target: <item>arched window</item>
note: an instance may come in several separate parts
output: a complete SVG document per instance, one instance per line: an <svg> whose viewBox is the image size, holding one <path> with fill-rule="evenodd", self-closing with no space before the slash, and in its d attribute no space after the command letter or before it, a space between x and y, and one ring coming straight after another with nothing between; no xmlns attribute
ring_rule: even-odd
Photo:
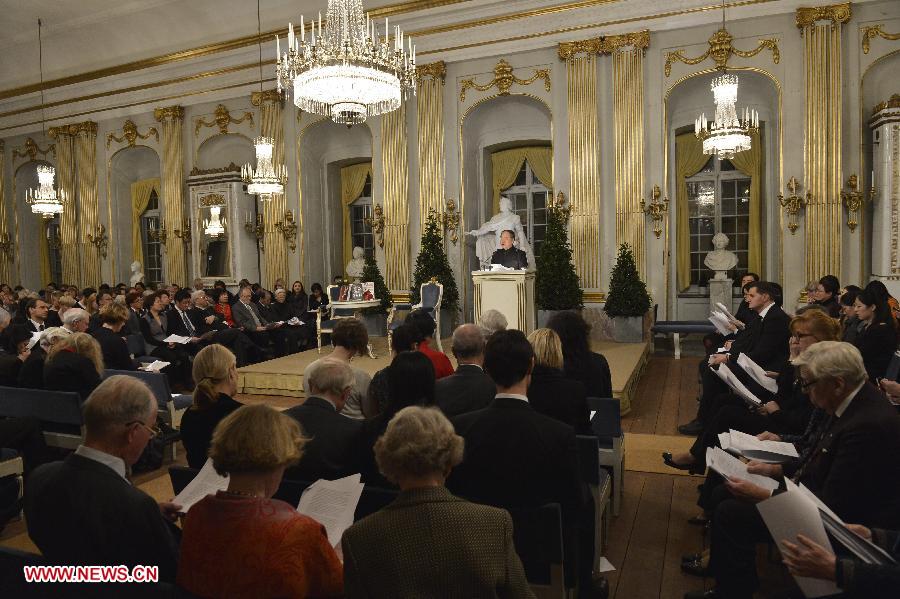
<svg viewBox="0 0 900 599"><path fill-rule="evenodd" d="M141 216L141 235L143 247L144 265L143 263L144 281L148 284L160 284L163 280L163 272L160 243L157 236L161 226L158 195L153 189L147 209Z"/></svg>
<svg viewBox="0 0 900 599"><path fill-rule="evenodd" d="M367 176L361 195L350 204L350 229L352 247L360 247L364 249L366 258L374 257L374 237L370 219L372 215L372 191L371 176Z"/></svg>
<svg viewBox="0 0 900 599"><path fill-rule="evenodd" d="M512 186L501 191L503 195L510 198L512 205L512 210L519 215L526 235L532 247L535 257L540 256L540 250L544 237L546 222L546 206L550 191L533 172L527 160L525 160Z"/></svg>

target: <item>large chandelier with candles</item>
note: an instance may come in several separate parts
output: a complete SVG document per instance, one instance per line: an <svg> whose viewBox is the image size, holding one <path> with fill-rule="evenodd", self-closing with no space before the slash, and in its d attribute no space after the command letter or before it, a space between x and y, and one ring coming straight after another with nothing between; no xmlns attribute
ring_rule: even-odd
<svg viewBox="0 0 900 599"><path fill-rule="evenodd" d="M55 169L52 165L46 164L37 165L38 187L26 189L26 203L31 206L32 212L47 219L51 219L63 212L63 204L54 187ZM42 132L45 128L44 103L42 61L42 39L41 35L42 21L38 18L39 60L41 108L41 116Z"/></svg>
<svg viewBox="0 0 900 599"><path fill-rule="evenodd" d="M313 21L308 39L303 16L300 23L299 38L295 35L293 25L289 24L286 52L282 53L279 40L276 36L276 72L279 89L292 88L295 105L304 111L329 117L336 123L349 126L362 123L369 117L387 113L397 109L408 93L415 94L415 46L396 25L391 37L388 19L384 21L384 35L380 36L376 27L363 12L361 0L329 0L324 28L320 12L318 22Z"/></svg>
<svg viewBox="0 0 900 599"><path fill-rule="evenodd" d="M711 85L715 104L715 116L713 121L709 123L704 112L695 121L695 135L701 140L704 154L717 156L721 159L731 159L738 153L751 148L751 132L758 130L758 115L756 111L745 108L740 118L737 113L736 104L738 88L738 76L725 72L714 78Z"/></svg>

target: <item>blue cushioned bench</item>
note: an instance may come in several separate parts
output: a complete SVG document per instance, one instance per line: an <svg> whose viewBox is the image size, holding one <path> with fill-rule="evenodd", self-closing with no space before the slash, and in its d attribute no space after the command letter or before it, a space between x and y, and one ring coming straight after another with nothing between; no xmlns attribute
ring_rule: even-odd
<svg viewBox="0 0 900 599"><path fill-rule="evenodd" d="M680 359L681 353L680 340L680 336L696 333L705 335L716 332L715 326L707 320L701 321L657 321L658 304L654 306L654 323L651 329L651 334L673 334L674 344L674 355L675 359Z"/></svg>
<svg viewBox="0 0 900 599"><path fill-rule="evenodd" d="M74 449L83 442L84 436L81 408L82 402L78 393L24 388L0 387L0 417L27 418L34 418L40 421L47 446Z"/></svg>

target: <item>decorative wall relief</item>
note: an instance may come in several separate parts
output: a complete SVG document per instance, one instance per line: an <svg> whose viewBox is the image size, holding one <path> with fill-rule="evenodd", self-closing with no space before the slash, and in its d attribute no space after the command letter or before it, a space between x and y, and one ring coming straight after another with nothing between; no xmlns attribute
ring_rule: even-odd
<svg viewBox="0 0 900 599"><path fill-rule="evenodd" d="M136 125L131 119L125 121L122 129L123 133L121 137L116 136L113 132L107 135L106 146L109 149L113 141L120 143L127 142L128 147L134 147L138 139L146 140L153 136L158 144L159 140L159 135L158 130L154 127L150 127L144 135L140 133Z"/></svg>
<svg viewBox="0 0 900 599"><path fill-rule="evenodd" d="M734 38L723 26L711 36L708 41L709 47L705 53L694 58L685 57L684 50L671 51L666 53L665 72L666 77L670 76L673 62L681 62L688 65L696 65L710 58L714 61L717 69L724 69L728 67L727 61L733 56L738 56L744 58L750 58L759 54L766 49L771 50L774 64L778 64L780 60L780 53L776 38L765 38L758 40L758 46L754 49L746 51L735 48L732 43Z"/></svg>
<svg viewBox="0 0 900 599"><path fill-rule="evenodd" d="M541 78L544 82L545 91L549 92L551 88L550 69L534 69L532 76L526 79L521 79L514 74L514 68L502 57L494 68L494 78L486 84L477 84L474 78L464 79L461 83L460 102L464 102L467 90L472 89L480 91L486 91L494 87L498 89L498 95L508 95L513 84L527 86Z"/></svg>
<svg viewBox="0 0 900 599"><path fill-rule="evenodd" d="M862 29L862 49L864 54L868 54L870 50L870 44L872 39L879 37L891 41L900 40L900 33L892 34L888 33L883 30L883 25L867 26Z"/></svg>
<svg viewBox="0 0 900 599"><path fill-rule="evenodd" d="M240 118L236 118L231 115L228 108L222 104L218 104L215 110L213 120L209 123L203 117L196 119L194 133L195 137L199 136L201 129L205 127L212 127L217 126L220 134L228 134L230 124L239 124L245 121L249 122L250 128L254 127L253 115L250 111L244 113Z"/></svg>
<svg viewBox="0 0 900 599"><path fill-rule="evenodd" d="M30 161L36 160L39 154L45 157L49 154L52 154L53 158L56 159L56 145L52 143L48 145L46 149L41 149L32 137L28 137L22 147L13 150L12 156L13 162L18 158L26 158Z"/></svg>

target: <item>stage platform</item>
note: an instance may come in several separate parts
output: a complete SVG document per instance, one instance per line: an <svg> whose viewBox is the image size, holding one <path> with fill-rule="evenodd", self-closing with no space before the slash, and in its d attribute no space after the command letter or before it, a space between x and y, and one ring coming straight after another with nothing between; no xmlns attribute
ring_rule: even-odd
<svg viewBox="0 0 900 599"><path fill-rule="evenodd" d="M314 349L238 369L238 392L243 401L263 401L281 409L286 409L302 403L305 398L303 387L303 372L307 365L318 358L330 354L331 346L323 347L321 355ZM630 411L632 399L640 376L646 364L650 349L650 343L624 344L609 342L594 342L591 347L605 356L610 364L614 397L620 399L623 416ZM358 357L353 360L353 365L373 375L390 363L390 353L387 348L387 338L371 338L377 358ZM444 339L443 345L452 363L456 367L455 358L449 353L450 339Z"/></svg>

